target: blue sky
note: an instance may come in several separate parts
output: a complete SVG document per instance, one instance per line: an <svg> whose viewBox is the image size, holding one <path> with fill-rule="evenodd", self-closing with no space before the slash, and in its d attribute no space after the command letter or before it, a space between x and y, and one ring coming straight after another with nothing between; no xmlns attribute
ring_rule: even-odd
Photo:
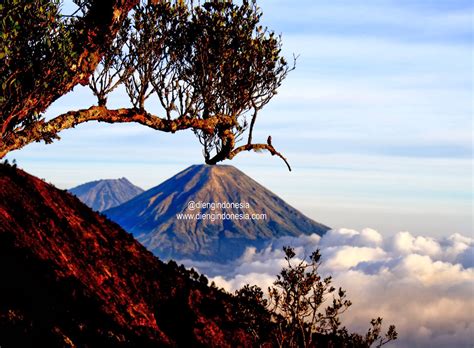
<svg viewBox="0 0 474 348"><path fill-rule="evenodd" d="M279 93L264 110L257 121L255 139L263 142L270 133L275 146L287 156L294 169L290 174L282 162L265 154L243 154L230 162L314 219L334 227L375 228L388 235L405 229L415 234L448 235L456 232L472 234L472 88L473 74L472 57L473 7L470 1L301 1L265 0L259 2L264 14L264 23L282 35L285 55L299 54L297 69L287 78ZM135 125L108 125L92 123L61 133L62 140L51 145L35 144L9 154L26 170L63 188L99 178L115 178L125 176L138 185L148 189L188 166L202 161L200 146L191 131L166 135ZM89 107L94 101L86 88L78 88L59 100L47 111L50 117L71 109ZM128 106L125 95L119 91L110 97L110 107ZM151 104L149 108L159 113L159 109Z"/></svg>

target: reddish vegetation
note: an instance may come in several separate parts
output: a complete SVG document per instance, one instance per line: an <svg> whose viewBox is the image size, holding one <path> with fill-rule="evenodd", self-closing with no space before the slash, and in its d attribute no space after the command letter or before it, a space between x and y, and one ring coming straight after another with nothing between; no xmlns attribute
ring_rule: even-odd
<svg viewBox="0 0 474 348"><path fill-rule="evenodd" d="M188 272L174 263L163 264L117 225L91 210L74 197L20 170L2 164L0 171L0 344L4 347L30 346L33 341L35 346L158 346L249 346L253 343L243 327L236 323L234 301L232 297L214 288L208 287L204 279L192 280Z"/></svg>

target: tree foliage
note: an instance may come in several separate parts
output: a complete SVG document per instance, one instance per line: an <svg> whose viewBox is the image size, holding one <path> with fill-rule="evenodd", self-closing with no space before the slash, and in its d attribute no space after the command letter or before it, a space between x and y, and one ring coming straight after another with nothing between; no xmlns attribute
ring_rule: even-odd
<svg viewBox="0 0 474 348"><path fill-rule="evenodd" d="M213 164L233 157L242 151L265 150L286 160L273 146L270 140L265 143L253 143L253 130L258 113L274 96L286 76L294 67L281 56L281 38L260 24L262 13L254 0L246 0L239 4L228 1L213 0L198 4L182 1L112 1L99 2L92 0L75 1L80 8L72 17L60 14L60 1L35 0L26 5L16 0L8 0L2 7L2 44L0 48L2 93L0 99L2 114L2 142L0 149L0 156L34 141L52 142L61 130L89 121L120 122L137 122L157 130L171 132L186 129L192 129L202 145L206 163ZM53 101L79 83L88 84L97 99L97 105L84 110L72 110L46 122L42 114ZM123 86L130 100L130 108L108 109L107 98L118 86ZM158 105L164 114L154 116L146 109Z"/></svg>
<svg viewBox="0 0 474 348"><path fill-rule="evenodd" d="M61 2L57 0L34 0L25 2L20 0L5 0L0 5L1 20L0 25L0 118L1 132L0 157L33 141L51 141L60 129L51 124L45 123L42 114L54 101L71 90L77 84L87 84L89 76L94 70L122 23L137 0L98 0L78 1L82 15L65 16L60 13Z"/></svg>
<svg viewBox="0 0 474 348"><path fill-rule="evenodd" d="M24 97L30 90L39 93L42 89L50 87L47 81L34 78L39 74L54 68L53 65L63 65L63 75L57 77L62 78L68 78L68 67L73 61L76 53L72 50L72 40L66 27L66 21L61 20L59 5L59 1L36 0L27 2L21 1L9 1L0 6L2 22L0 56L2 63L0 67L0 75L1 89L0 102L2 106L2 134L10 132L19 127L25 127L38 119L38 111L36 110L28 117L5 118L6 115L11 114L17 115L23 107Z"/></svg>
<svg viewBox="0 0 474 348"><path fill-rule="evenodd" d="M381 335L382 323L382 318L372 319L370 328L365 335L350 332L341 324L340 315L350 307L351 303L347 298L346 292L341 288L337 289L333 286L331 276L322 278L318 271L321 264L321 256L318 250L312 253L308 260L302 260L295 262L295 250L290 247L284 247L286 266L281 271L274 283L268 290L268 298L264 297L263 291L257 286L247 286L237 291L236 295L242 306L240 316L252 332L257 340L261 342L271 340L275 346L282 347L369 347L374 345L380 347L398 337L395 326L391 325L385 334ZM270 331L264 324L269 321L274 325Z"/></svg>

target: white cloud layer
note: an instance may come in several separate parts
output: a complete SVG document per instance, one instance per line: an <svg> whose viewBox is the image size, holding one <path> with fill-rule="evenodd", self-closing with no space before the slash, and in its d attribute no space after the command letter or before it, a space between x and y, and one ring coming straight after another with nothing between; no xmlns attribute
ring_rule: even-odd
<svg viewBox="0 0 474 348"><path fill-rule="evenodd" d="M229 291L233 291L248 283L257 284L266 290L284 264L282 246L289 245L294 246L299 260L319 247L323 257L322 273L333 275L335 285L345 288L354 305L343 315L343 323L354 331L365 332L372 317L382 316L386 325L392 323L396 325L400 338L392 345L399 347L471 347L474 340L474 239L458 234L439 239L413 235L408 232L400 232L390 237L384 237L378 232L369 228L359 231L348 229L332 230L322 237L316 235L280 238L261 252L249 247L240 259L229 265L216 265L208 263L193 263L197 268L212 276L210 280Z"/></svg>

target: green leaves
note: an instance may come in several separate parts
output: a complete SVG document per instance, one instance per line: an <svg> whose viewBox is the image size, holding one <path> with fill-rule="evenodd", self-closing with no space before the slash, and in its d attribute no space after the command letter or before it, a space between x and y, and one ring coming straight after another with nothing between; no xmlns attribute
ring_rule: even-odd
<svg viewBox="0 0 474 348"><path fill-rule="evenodd" d="M103 2L87 0L73 0L79 8L74 14L66 16L60 14L61 0L6 0L0 6L0 96L3 136L12 136L34 119L33 114L40 114L55 100L79 83L83 84L92 70L99 66L89 84L101 107L106 105L108 96L118 85L123 84L134 108L145 114L145 105L153 94L164 111L167 122L178 118L204 121L212 119L211 123L193 129L203 147L206 162L212 164L231 158L242 150L242 145L233 153L247 129L249 146L257 114L272 98L291 69L281 55L281 39L260 23L262 14L255 1L238 2L214 0L194 5L193 1L141 0L124 19L108 23L134 2ZM283 158L274 148L264 144L253 144L244 150L267 150ZM123 25L117 34L118 24ZM115 40L109 44L116 33Z"/></svg>
<svg viewBox="0 0 474 348"><path fill-rule="evenodd" d="M134 108L144 111L146 102L152 95L156 96L168 119L183 117L203 119L221 115L234 118L235 124L230 131L217 127L213 132L194 131L204 148L204 155L207 162L218 161L226 158L249 125L248 116L256 117L257 111L269 102L290 70L285 59L280 56L280 38L259 23L262 13L254 1L245 1L240 5L227 1L209 1L197 6L181 1L141 1L135 8L111 47L107 51L98 69L90 81L90 86L100 105L104 105L110 92L123 83Z"/></svg>
<svg viewBox="0 0 474 348"><path fill-rule="evenodd" d="M29 91L37 89L38 93L48 86L48 80L34 79L33 76L39 75L43 77L47 75L53 65L57 64L64 66L66 72L72 58L71 53L72 42L66 22L59 13L61 2L57 0L50 1L42 0L23 1L17 0L7 0L0 8L0 73L1 97L2 123L4 115L12 114L25 103L25 94ZM23 121L17 118L17 123L9 123L7 129L11 131L16 127L21 127ZM61 72L56 76L49 76L55 80L68 79L68 75Z"/></svg>
<svg viewBox="0 0 474 348"><path fill-rule="evenodd" d="M191 86L201 107L203 117L208 114L224 114L234 116L239 125L232 131L236 139L248 129L247 115L252 112L255 118L257 112L270 101L290 70L285 60L280 60L280 40L273 33L259 24L262 14L254 1L244 1L240 6L228 1L209 1L201 7L195 7L192 11L187 31L186 42L187 47L183 62L187 69L182 78ZM206 157L210 157L213 150L219 153L224 147L222 140L218 135L197 134L205 148Z"/></svg>

